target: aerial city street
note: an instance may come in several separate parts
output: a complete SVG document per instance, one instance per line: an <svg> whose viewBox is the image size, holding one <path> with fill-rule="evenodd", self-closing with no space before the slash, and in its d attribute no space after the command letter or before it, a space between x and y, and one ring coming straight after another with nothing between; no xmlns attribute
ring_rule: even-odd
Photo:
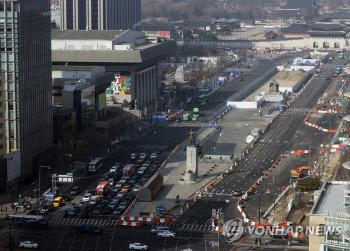
<svg viewBox="0 0 350 251"><path fill-rule="evenodd" d="M0 251L26 250L63 251L115 251L138 250L165 251L304 250L317 251L350 251L350 6L348 0L246 0L26 0L0 0L1 75L0 82Z"/></svg>

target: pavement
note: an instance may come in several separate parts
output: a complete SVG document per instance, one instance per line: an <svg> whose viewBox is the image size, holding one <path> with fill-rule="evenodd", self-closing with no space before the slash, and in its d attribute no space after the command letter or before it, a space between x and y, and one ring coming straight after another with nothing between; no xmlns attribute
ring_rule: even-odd
<svg viewBox="0 0 350 251"><path fill-rule="evenodd" d="M52 222L52 229L45 231L37 231L21 229L13 231L16 241L29 239L38 241L43 250L126 250L128 242L146 242L151 246L151 250L181 250L187 248L193 248L193 250L213 250L208 247L208 240L220 239L220 250L229 250L233 247L214 233L207 231L210 220L212 208L222 208L225 218L240 217L236 209L236 200L232 198L232 192L236 189L244 189L251 184L280 152L286 150L288 141L292 136L305 116L305 114L313 105L329 83L323 79L320 81L314 82L296 99L296 103L289 108L282 116L278 117L263 137L263 141L258 143L252 153L240 163L234 173L222 179L211 193L196 201L173 226L178 236L174 239L161 239L151 236L149 229L134 229L111 227L106 226L104 235L98 236L77 235L70 223ZM185 126L172 126L155 124L150 132L138 137L128 139L123 142L125 146L121 152L115 153L105 162L104 172L116 161L125 163L132 152L139 152L154 147L162 148L163 158L177 145L182 143L187 137L190 130L198 130L199 126L192 124ZM219 88L208 100L208 104L201 108L209 118L221 108L225 106L223 100L247 87L251 81L257 78L269 68L297 55L293 54L260 62L253 71L245 76L245 81L237 81ZM83 190L95 185L98 178L92 177L80 181ZM328 76L334 67L327 64L324 68L323 76ZM6 230L2 236L6 238ZM195 103L190 106L195 107Z"/></svg>
<svg viewBox="0 0 350 251"><path fill-rule="evenodd" d="M330 76L335 69L335 65L324 65L319 79L312 78L301 93L290 106L279 116L275 120L261 139L255 146L252 152L238 164L238 167L233 174L223 178L208 194L196 201L190 209L178 220L178 224L182 226L182 223L200 225L205 225L210 224L211 212L213 208L217 209L222 208L225 220L240 217L240 213L236 209L236 201L232 196L233 190L247 190L263 173L279 155L289 149L288 143L302 123L306 115L315 104L319 98L331 83L331 80L326 80L326 76ZM273 201L273 197L262 199L269 204Z"/></svg>

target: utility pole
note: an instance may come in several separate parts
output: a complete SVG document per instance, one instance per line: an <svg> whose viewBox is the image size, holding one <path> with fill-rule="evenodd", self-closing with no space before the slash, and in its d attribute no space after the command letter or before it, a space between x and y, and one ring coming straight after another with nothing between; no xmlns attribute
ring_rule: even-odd
<svg viewBox="0 0 350 251"><path fill-rule="evenodd" d="M38 197L37 204L39 204L39 202L41 195L41 168L45 168L49 170L52 168L49 166L40 165L39 167L39 171L38 184Z"/></svg>

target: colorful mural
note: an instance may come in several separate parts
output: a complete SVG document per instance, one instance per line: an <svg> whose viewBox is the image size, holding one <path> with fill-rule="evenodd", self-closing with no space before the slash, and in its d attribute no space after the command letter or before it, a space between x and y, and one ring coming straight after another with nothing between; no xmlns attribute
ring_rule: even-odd
<svg viewBox="0 0 350 251"><path fill-rule="evenodd" d="M117 72L115 73L114 74L114 79L111 83L110 88L109 86L106 90L106 94L114 95L117 94L124 95L131 94L132 92L132 78L129 72Z"/></svg>

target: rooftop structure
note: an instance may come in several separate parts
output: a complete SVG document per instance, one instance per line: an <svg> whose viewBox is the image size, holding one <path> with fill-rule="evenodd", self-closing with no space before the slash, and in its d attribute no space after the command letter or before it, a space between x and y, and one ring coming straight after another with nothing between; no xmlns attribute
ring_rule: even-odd
<svg viewBox="0 0 350 251"><path fill-rule="evenodd" d="M95 30L93 31L54 31L52 34L52 57L53 65L86 66L104 66L106 74L112 74L112 79L106 91L107 99L107 104L112 105L128 103L129 107L134 110L144 111L144 114L154 109L157 91L160 85L158 62L170 53L176 45L174 41L156 42L153 43L149 42L144 32L127 30L125 31L105 31Z"/></svg>

